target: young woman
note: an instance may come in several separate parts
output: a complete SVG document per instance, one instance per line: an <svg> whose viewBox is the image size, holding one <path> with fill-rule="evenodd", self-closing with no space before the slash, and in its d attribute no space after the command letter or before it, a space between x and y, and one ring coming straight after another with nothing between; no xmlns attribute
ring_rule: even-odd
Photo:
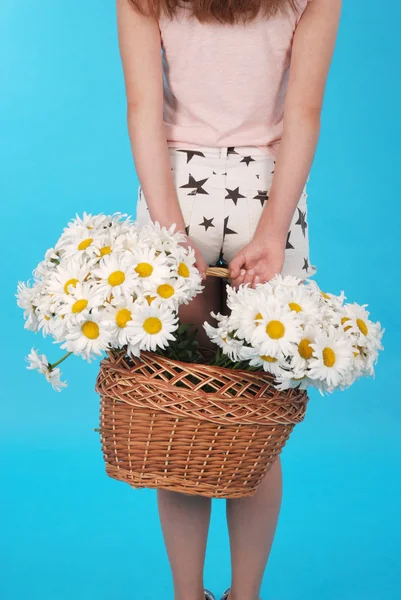
<svg viewBox="0 0 401 600"><path fill-rule="evenodd" d="M140 183L136 218L141 222L152 220L187 232L187 244L194 247L198 268L204 275L208 265L224 262L229 266L232 286L267 281L279 272L308 278L316 272L309 259L306 184L317 144L325 85L335 43L342 0L117 0L119 36L128 105L128 126L134 160ZM263 576L273 540L281 502L281 465L277 459L252 497L226 501L233 581L222 597L229 600L258 600ZM203 570L211 508L210 498L158 490L158 504L162 528L173 576L175 600L211 600L214 596L203 587ZM222 283L215 278L205 278L205 292L180 310L181 319L198 327L200 342L207 343L202 324L212 311L222 310Z"/></svg>

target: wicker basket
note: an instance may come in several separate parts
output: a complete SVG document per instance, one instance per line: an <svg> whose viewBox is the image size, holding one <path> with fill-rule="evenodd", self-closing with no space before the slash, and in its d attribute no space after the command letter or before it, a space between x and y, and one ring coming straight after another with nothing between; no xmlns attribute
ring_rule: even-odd
<svg viewBox="0 0 401 600"><path fill-rule="evenodd" d="M149 352L141 352L141 359L130 358L123 351L113 350L101 362L95 388L101 397L100 430L102 447L107 475L137 488L160 488L208 497L233 498L252 495L265 474L281 451L295 425L304 419L308 398L305 391L292 389L281 393L273 386L274 378L266 372L233 370L216 366L180 362Z"/></svg>

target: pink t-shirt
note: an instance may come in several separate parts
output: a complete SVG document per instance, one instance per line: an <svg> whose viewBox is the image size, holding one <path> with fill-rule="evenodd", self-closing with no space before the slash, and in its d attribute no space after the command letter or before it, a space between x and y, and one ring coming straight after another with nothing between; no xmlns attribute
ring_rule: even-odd
<svg viewBox="0 0 401 600"><path fill-rule="evenodd" d="M202 24L190 15L190 6L184 4L174 19L162 16L159 22L161 36L164 79L164 122L168 144L172 146L224 146L255 145L274 158L282 135L284 99L287 85L293 35L298 22L309 0L298 0L298 9L269 19L261 16L246 25Z"/></svg>

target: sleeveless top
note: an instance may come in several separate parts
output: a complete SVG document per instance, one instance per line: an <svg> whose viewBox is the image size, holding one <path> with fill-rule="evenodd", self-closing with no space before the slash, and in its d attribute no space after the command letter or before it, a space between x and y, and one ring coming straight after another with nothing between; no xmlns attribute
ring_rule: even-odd
<svg viewBox="0 0 401 600"><path fill-rule="evenodd" d="M244 24L199 23L190 13L190 6L184 4L172 20L163 15L159 21L163 70L164 96L163 119L168 145L195 148L199 146L257 146L270 156L275 158L283 130L283 115L285 94L287 86L293 37L296 27L309 0L298 0L297 11L289 10L269 18L259 16L252 22Z"/></svg>

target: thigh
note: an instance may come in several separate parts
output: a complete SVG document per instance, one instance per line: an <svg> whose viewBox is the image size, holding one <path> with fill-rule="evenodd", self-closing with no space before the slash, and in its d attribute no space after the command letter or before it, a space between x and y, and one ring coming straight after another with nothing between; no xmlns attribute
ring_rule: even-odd
<svg viewBox="0 0 401 600"><path fill-rule="evenodd" d="M222 307L223 283L218 277L207 277L204 283L205 287L202 293L198 295L186 305L180 305L178 313L181 322L193 325L198 331L198 339L201 345L206 347L215 348L215 344L212 343L207 336L203 326L204 321L208 321L210 324L215 325L210 314L211 311L220 312Z"/></svg>

